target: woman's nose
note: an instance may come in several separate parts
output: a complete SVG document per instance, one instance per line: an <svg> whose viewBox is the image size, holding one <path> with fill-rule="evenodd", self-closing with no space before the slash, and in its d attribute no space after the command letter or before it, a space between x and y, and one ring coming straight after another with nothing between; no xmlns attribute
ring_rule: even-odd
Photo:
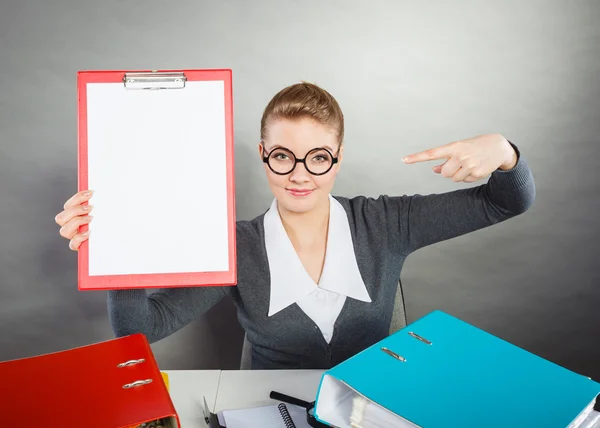
<svg viewBox="0 0 600 428"><path fill-rule="evenodd" d="M305 166L303 162L298 162L293 170L290 175L290 180L292 181L299 182L303 182L310 181L311 179L311 175L308 171Z"/></svg>

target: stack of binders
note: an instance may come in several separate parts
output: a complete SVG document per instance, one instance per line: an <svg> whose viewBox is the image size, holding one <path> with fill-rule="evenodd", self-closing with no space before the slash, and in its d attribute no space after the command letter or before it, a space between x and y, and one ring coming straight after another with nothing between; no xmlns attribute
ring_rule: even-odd
<svg viewBox="0 0 600 428"><path fill-rule="evenodd" d="M587 377L573 372L518 347L441 311L435 311L393 334L323 374L316 400L315 415L319 421L339 428L398 428L403 427L442 428L501 428L530 427L553 428L587 428L598 415L593 409L600 390L600 384Z"/></svg>

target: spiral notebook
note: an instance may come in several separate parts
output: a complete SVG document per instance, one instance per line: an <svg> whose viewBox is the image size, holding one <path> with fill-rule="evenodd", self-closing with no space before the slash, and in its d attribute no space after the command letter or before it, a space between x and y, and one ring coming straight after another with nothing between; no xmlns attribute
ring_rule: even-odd
<svg viewBox="0 0 600 428"><path fill-rule="evenodd" d="M220 425L227 428L254 428L258 427L265 428L311 428L306 421L306 410L298 406L282 403L274 405L243 409L226 410L222 411L217 414Z"/></svg>

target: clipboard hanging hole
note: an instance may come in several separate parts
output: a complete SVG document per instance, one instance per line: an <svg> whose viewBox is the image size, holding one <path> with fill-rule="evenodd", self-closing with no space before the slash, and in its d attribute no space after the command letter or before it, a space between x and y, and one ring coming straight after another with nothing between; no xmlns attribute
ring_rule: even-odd
<svg viewBox="0 0 600 428"><path fill-rule="evenodd" d="M124 367L141 363L145 362L145 359L143 358L139 359L131 360L121 363L118 364L117 367L120 368Z"/></svg>
<svg viewBox="0 0 600 428"><path fill-rule="evenodd" d="M130 383L123 385L123 389L128 389L144 385L148 384L152 382L152 379L147 379L143 380L140 380Z"/></svg>

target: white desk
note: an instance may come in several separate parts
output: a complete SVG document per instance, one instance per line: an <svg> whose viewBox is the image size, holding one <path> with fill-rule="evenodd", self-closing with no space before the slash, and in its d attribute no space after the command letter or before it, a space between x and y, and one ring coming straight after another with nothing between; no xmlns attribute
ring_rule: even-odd
<svg viewBox="0 0 600 428"><path fill-rule="evenodd" d="M216 400L219 384L221 370L181 370L171 371L165 370L169 377L170 393L173 403L179 416L182 428L193 428L206 427L202 411L204 406L203 398L205 397L209 408L213 408Z"/></svg>
<svg viewBox="0 0 600 428"><path fill-rule="evenodd" d="M170 371L165 370L169 377L170 393L173 402L181 422L181 428L205 428L203 413L203 397L205 397L210 410L215 413L221 410L277 404L277 401L271 400L268 395L273 390L299 398L310 402L315 400L318 387L323 370L245 370L241 371L237 370L226 371L216 370Z"/></svg>
<svg viewBox="0 0 600 428"><path fill-rule="evenodd" d="M269 394L273 390L310 402L315 400L318 388L323 370L252 370L234 371L222 371L216 402L213 412L230 409L264 406L279 403L269 398Z"/></svg>

